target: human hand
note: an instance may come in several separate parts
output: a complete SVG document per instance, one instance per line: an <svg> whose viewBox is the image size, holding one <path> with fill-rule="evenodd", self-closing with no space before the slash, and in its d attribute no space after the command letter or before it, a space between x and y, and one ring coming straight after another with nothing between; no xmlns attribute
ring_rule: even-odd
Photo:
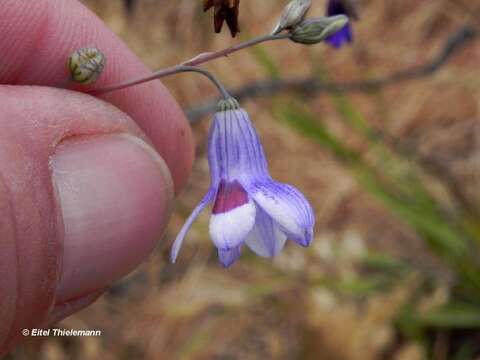
<svg viewBox="0 0 480 360"><path fill-rule="evenodd" d="M8 351L21 336L21 329L44 326L53 323L86 306L96 299L109 284L131 271L152 251L168 221L173 194L185 184L193 159L193 143L191 133L183 114L169 94L159 82L153 82L102 96L102 100L78 92L54 88L69 78L65 64L70 53L81 47L94 46L102 50L107 59L106 67L96 86L100 86L148 73L147 69L101 21L75 0L3 0L0 7L0 120L0 356Z"/></svg>

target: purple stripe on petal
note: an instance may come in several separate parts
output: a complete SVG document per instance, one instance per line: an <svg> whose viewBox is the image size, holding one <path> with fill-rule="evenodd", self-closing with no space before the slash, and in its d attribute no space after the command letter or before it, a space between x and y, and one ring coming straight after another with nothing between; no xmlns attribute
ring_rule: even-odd
<svg viewBox="0 0 480 360"><path fill-rule="evenodd" d="M234 132L232 128L232 118L231 111L226 111L226 118L224 122L225 132L225 137L224 135L225 143L225 158L224 156L225 169L226 179L230 179L232 175L232 166L235 166L237 164L234 159L235 154L236 140L235 142Z"/></svg>
<svg viewBox="0 0 480 360"><path fill-rule="evenodd" d="M248 130L250 132L250 136L252 140L252 147L253 147L256 154L257 161L259 165L260 169L259 176L265 176L269 177L270 176L268 170L268 163L266 159L265 153L259 137L253 125L249 121L249 125Z"/></svg>
<svg viewBox="0 0 480 360"><path fill-rule="evenodd" d="M229 250L224 250L218 249L218 253L219 259L222 264L225 268L229 267L240 257L241 253L241 245Z"/></svg>
<svg viewBox="0 0 480 360"><path fill-rule="evenodd" d="M230 170L229 153L229 143L232 139L232 135L229 131L230 120L228 116L229 112L225 112L222 121L219 122L219 127L221 131L221 137L222 135L221 142L222 146L221 151L221 159L220 163L222 167L222 172L221 177L228 178L229 168Z"/></svg>
<svg viewBox="0 0 480 360"><path fill-rule="evenodd" d="M270 216L265 213L261 208L257 207L256 224L245 241L246 245L253 251L260 256L265 257L272 257L278 255L284 247L287 237L280 229Z"/></svg>
<svg viewBox="0 0 480 360"><path fill-rule="evenodd" d="M252 127L247 115L245 111L242 110L235 113L235 118L238 128L239 143L243 148L244 163L250 165L246 166L251 169L243 169L244 174L246 170L248 174L253 177L256 173L260 172L260 166L258 162L258 158L255 149L252 145L252 139L250 138L250 134L249 127Z"/></svg>
<svg viewBox="0 0 480 360"><path fill-rule="evenodd" d="M246 111L241 108L234 113L239 127L239 138L241 142L241 148L245 149L248 157L245 162L245 171L250 173L252 177L263 177L268 175L268 167L263 148L255 129L252 124Z"/></svg>
<svg viewBox="0 0 480 360"><path fill-rule="evenodd" d="M247 192L244 189L237 181L230 182L222 180L219 186L216 197L212 212L214 214L224 213L229 211L233 209L248 203L249 200Z"/></svg>
<svg viewBox="0 0 480 360"><path fill-rule="evenodd" d="M244 155L246 155L244 147L241 142L241 138L239 128L238 120L235 115L236 111L237 110L229 111L229 125L231 130L230 132L231 140L232 138L230 149L230 161L232 165L231 168L235 170L230 173L230 176L234 177L238 175L238 171L241 171L242 165L245 161L249 161L249 157Z"/></svg>
<svg viewBox="0 0 480 360"><path fill-rule="evenodd" d="M231 136L228 132L227 124L228 122L227 116L228 112L219 112L215 114L213 122L211 126L211 135L209 141L209 150L208 154L209 164L211 172L215 172L215 174L212 173L218 181L222 178L226 178L227 176L229 164L228 157L228 143Z"/></svg>
<svg viewBox="0 0 480 360"><path fill-rule="evenodd" d="M238 109L215 113L214 122L213 121L209 142L209 150L208 154L210 167L212 174L212 183L219 184L213 180L225 179L231 181L236 179L259 180L268 176L268 168L262 146L246 112L242 109Z"/></svg>
<svg viewBox="0 0 480 360"><path fill-rule="evenodd" d="M222 138L220 133L219 124L216 119L212 122L209 133L208 146L208 153L207 153L210 171L211 179L211 187L217 187L220 180L220 175L222 172L222 165L220 161L221 155L220 156L222 146L221 145Z"/></svg>
<svg viewBox="0 0 480 360"><path fill-rule="evenodd" d="M312 208L301 192L292 186L276 182L271 180L256 184L247 189L250 195L259 206L277 223L288 238L303 246L308 246L311 242L313 234L313 228L315 220Z"/></svg>
<svg viewBox="0 0 480 360"><path fill-rule="evenodd" d="M211 133L208 146L208 157L210 170L212 174L212 180L214 179L218 181L229 178L231 170L231 158L230 148L234 139L231 132L230 116L230 111L223 112L216 112L211 127Z"/></svg>
<svg viewBox="0 0 480 360"><path fill-rule="evenodd" d="M193 211L186 221L176 238L172 247L171 252L170 258L172 263L175 262L182 245L184 239L193 223L206 206L212 201L215 194L215 189L211 188Z"/></svg>

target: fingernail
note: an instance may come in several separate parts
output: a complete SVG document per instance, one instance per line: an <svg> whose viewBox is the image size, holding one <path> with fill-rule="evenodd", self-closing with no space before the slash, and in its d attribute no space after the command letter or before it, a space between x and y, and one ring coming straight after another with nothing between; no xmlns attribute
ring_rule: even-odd
<svg viewBox="0 0 480 360"><path fill-rule="evenodd" d="M105 287L130 272L146 258L160 238L169 216L173 190L172 180L168 168L158 154L141 139L128 135L105 135L96 137L69 140L59 145L51 161L54 182L63 221L64 233L64 249L62 269L57 292L57 303L80 297Z"/></svg>

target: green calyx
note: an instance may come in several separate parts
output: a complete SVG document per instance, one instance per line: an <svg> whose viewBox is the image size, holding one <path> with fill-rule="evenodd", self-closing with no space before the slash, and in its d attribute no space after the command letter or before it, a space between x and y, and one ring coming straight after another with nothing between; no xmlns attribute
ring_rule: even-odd
<svg viewBox="0 0 480 360"><path fill-rule="evenodd" d="M232 97L228 97L230 98L220 100L217 105L217 112L223 112L232 110L236 110L240 108L239 102L234 98Z"/></svg>
<svg viewBox="0 0 480 360"><path fill-rule="evenodd" d="M294 28L291 32L290 39L295 42L310 45L323 41L331 35L342 29L348 22L349 18L344 15L336 15L338 16L323 17L305 20Z"/></svg>

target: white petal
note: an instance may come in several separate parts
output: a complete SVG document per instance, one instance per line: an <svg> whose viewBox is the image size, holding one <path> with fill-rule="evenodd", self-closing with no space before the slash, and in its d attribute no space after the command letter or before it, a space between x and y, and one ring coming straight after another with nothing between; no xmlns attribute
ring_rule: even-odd
<svg viewBox="0 0 480 360"><path fill-rule="evenodd" d="M255 225L245 241L246 245L253 251L260 256L265 257L272 257L278 255L284 247L287 237L281 230L271 217L266 214L261 208L257 208L257 212Z"/></svg>
<svg viewBox="0 0 480 360"><path fill-rule="evenodd" d="M210 235L217 248L223 250L230 250L240 245L244 241L248 234L254 226L256 209L254 204L251 200L245 204L223 213L213 214L210 219Z"/></svg>
<svg viewBox="0 0 480 360"><path fill-rule="evenodd" d="M303 246L308 246L312 239L313 233L314 217L312 208L301 192L292 186L275 182L270 179L260 184L251 184L248 189L249 194L253 197L254 201L277 223L288 238Z"/></svg>
<svg viewBox="0 0 480 360"><path fill-rule="evenodd" d="M203 210L213 198L215 194L214 189L210 189L194 210L192 212L186 221L176 238L172 247L171 252L171 262L173 263L175 262L182 245L183 241L191 226L196 219Z"/></svg>

